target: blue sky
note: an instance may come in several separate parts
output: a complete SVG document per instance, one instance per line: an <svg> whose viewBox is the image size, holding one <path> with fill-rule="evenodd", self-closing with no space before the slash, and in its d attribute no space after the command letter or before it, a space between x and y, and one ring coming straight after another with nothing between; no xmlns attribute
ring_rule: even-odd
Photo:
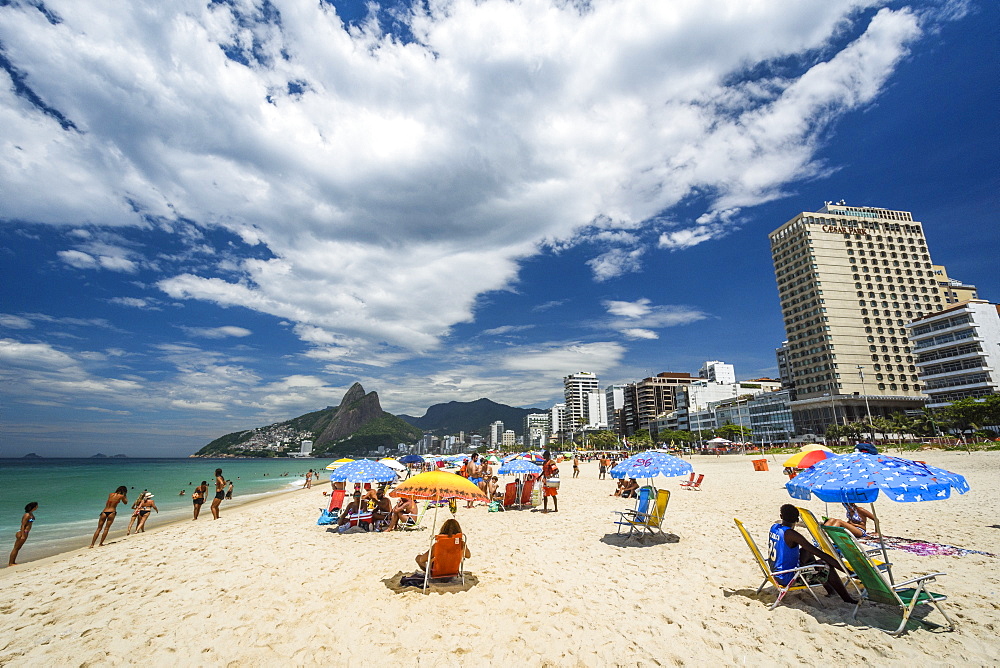
<svg viewBox="0 0 1000 668"><path fill-rule="evenodd" d="M560 398L563 375L589 369L610 385L665 371L696 371L709 358L734 363L740 378L776 374L773 349L784 339L766 234L796 214L832 200L911 211L925 226L933 260L998 300L997 27L997 2L680 1L457 0L382 4L374 14L357 2L172 2L108 9L98 1L0 2L0 375L0 455L188 454L216 436L335 404L355 380L378 392L387 411L420 415L432 403L486 397L515 406L549 406Z"/></svg>

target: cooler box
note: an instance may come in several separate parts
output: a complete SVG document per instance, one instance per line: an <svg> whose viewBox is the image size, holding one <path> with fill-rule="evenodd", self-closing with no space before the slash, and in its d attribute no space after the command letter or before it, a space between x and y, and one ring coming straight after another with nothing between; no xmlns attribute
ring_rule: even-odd
<svg viewBox="0 0 1000 668"><path fill-rule="evenodd" d="M751 461L755 471L768 471L768 465L766 459L756 459Z"/></svg>

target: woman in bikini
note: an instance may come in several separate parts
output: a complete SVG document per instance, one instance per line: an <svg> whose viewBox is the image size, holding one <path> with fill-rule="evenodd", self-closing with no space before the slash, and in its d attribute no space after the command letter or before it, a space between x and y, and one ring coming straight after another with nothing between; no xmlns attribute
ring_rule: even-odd
<svg viewBox="0 0 1000 668"><path fill-rule="evenodd" d="M868 511L852 503L843 503L845 509L847 514L847 521L834 518L825 521L823 525L845 528L856 538L868 537L874 535L868 533L866 529L866 524L868 519L874 520L874 515Z"/></svg>
<svg viewBox="0 0 1000 668"><path fill-rule="evenodd" d="M16 565L16 560L19 551L28 538L28 535L35 519L33 513L38 506L38 502L31 502L24 507L25 511L21 521L21 528L15 535L15 543L12 552L10 553L8 566L12 566Z"/></svg>
<svg viewBox="0 0 1000 668"><path fill-rule="evenodd" d="M116 508L119 503L128 503L126 496L128 491L126 486L119 486L116 491L108 495L105 509L101 512L97 529L94 534L90 547L92 548L97 541L100 534L103 528L103 535L101 535L99 546L103 546L105 540L117 513Z"/></svg>
<svg viewBox="0 0 1000 668"><path fill-rule="evenodd" d="M214 519L219 519L220 515L220 505L225 496L225 492L226 482L222 475L222 469L218 467L215 471L215 483L216 493L210 508Z"/></svg>
<svg viewBox="0 0 1000 668"><path fill-rule="evenodd" d="M154 510L158 513L158 509L153 500L153 493L146 492L142 498L138 509L139 517L139 522L135 533L144 532L146 522L151 511Z"/></svg>

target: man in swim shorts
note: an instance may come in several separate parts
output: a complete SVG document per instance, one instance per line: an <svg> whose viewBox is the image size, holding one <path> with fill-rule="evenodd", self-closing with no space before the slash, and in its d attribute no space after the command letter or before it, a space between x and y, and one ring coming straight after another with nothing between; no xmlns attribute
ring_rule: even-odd
<svg viewBox="0 0 1000 668"><path fill-rule="evenodd" d="M466 469L468 479L474 484L483 489L484 485L484 480L482 476L482 466L479 460L479 456L478 452L472 454ZM474 508L474 501L470 500L467 503L467 508Z"/></svg>

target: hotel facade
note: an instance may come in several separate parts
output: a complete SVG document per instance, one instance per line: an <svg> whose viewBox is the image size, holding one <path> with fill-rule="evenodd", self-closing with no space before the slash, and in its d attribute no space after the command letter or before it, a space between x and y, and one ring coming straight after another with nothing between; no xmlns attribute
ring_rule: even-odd
<svg viewBox="0 0 1000 668"><path fill-rule="evenodd" d="M911 212L827 203L819 212L801 212L769 235L787 341L783 351L796 432L822 434L831 425L866 420L869 411L874 418L923 407L926 400L906 328L907 323L945 308L921 223L913 220Z"/></svg>

